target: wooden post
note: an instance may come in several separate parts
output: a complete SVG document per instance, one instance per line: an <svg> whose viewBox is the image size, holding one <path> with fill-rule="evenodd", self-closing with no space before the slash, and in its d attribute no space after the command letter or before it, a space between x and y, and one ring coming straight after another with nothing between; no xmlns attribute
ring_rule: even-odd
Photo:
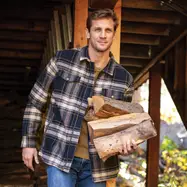
<svg viewBox="0 0 187 187"><path fill-rule="evenodd" d="M152 118L155 125L155 127L157 131L157 136L147 141L147 170L146 183L146 187L157 187L158 185L159 164L159 151L160 143L159 145L160 139L160 100L161 82L161 78L159 69L159 65L155 66L153 66L151 70L150 69L149 80L149 113Z"/></svg>
<svg viewBox="0 0 187 187"><path fill-rule="evenodd" d="M186 42L185 53L186 51L185 57L186 55L185 60L185 67L186 65L185 70L185 89L184 87L185 91L185 98L184 96L185 102L185 112L184 116L185 114L185 119L184 124L186 124L185 126L187 130L187 36L186 37Z"/></svg>
<svg viewBox="0 0 187 187"><path fill-rule="evenodd" d="M57 50L62 50L63 49L62 46L62 41L60 28L59 19L59 15L58 10L55 10L54 12L54 16L55 30L56 38L57 46Z"/></svg>
<svg viewBox="0 0 187 187"><path fill-rule="evenodd" d="M122 4L121 0L118 0L114 8L114 10L119 20L119 25L116 31L114 40L113 41L112 47L111 48L111 52L112 52L114 56L116 61L119 63L120 63L120 49L121 33L121 12Z"/></svg>
<svg viewBox="0 0 187 187"><path fill-rule="evenodd" d="M86 22L88 15L88 0L75 0L75 11L74 28L74 47L77 48L85 46L87 44L86 31Z"/></svg>

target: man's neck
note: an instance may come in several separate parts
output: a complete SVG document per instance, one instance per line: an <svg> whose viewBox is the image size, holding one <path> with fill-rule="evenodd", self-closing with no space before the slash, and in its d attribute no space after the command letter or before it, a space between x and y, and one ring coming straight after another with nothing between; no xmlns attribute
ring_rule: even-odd
<svg viewBox="0 0 187 187"><path fill-rule="evenodd" d="M98 52L94 50L94 49L89 46L88 49L89 56L91 61L94 62L95 66L98 68L102 69L108 64L110 56L109 58L109 56L110 50L108 50L104 52Z"/></svg>

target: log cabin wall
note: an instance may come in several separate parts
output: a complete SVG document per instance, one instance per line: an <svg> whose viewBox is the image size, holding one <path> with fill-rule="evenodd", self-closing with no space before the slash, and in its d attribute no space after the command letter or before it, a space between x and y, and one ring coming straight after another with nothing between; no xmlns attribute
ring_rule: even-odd
<svg viewBox="0 0 187 187"><path fill-rule="evenodd" d="M1 2L0 11L0 141L0 147L1 151L0 160L0 186L8 185L29 186L35 185L34 186L46 184L46 175L43 167L33 176L25 167L22 161L20 145L21 141L21 133L23 113L27 100L27 96L41 70L45 67L51 57L55 54L57 50L67 49L72 46L73 24L73 1L69 0L65 1L60 0L32 1L22 1L24 0L12 1L7 1ZM40 178L36 177L40 174Z"/></svg>

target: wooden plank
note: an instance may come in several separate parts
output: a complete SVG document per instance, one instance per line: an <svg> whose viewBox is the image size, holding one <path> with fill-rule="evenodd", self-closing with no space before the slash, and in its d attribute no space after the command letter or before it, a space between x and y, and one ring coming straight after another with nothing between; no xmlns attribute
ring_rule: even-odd
<svg viewBox="0 0 187 187"><path fill-rule="evenodd" d="M17 91L20 93L28 95L30 93L31 87L32 89L33 84L31 85L23 85L25 86L21 85L22 86L16 85L0 85L0 91L2 92Z"/></svg>
<svg viewBox="0 0 187 187"><path fill-rule="evenodd" d="M169 27L166 25L157 24L147 23L140 23L136 22L138 23L132 22L133 23L129 22L122 22L121 28L121 32L123 33L127 33L142 34L152 35L163 36L169 36Z"/></svg>
<svg viewBox="0 0 187 187"><path fill-rule="evenodd" d="M137 67L141 68L145 66L149 61L148 60L140 59L125 58L121 58L120 60L120 64L126 66Z"/></svg>
<svg viewBox="0 0 187 187"><path fill-rule="evenodd" d="M79 48L84 46L87 45L87 40L85 32L86 30L86 22L88 15L88 0L75 0L75 7L74 28L74 46L75 48Z"/></svg>
<svg viewBox="0 0 187 187"><path fill-rule="evenodd" d="M49 40L49 35L48 38L46 40L46 44L48 57L50 59L53 55L52 56L52 51Z"/></svg>
<svg viewBox="0 0 187 187"><path fill-rule="evenodd" d="M167 24L171 24L178 25L180 24L180 17L176 14L173 12L163 12L165 11L160 12L156 11L152 11L136 9L126 9L122 11L122 21L132 21L136 22L151 23Z"/></svg>
<svg viewBox="0 0 187 187"><path fill-rule="evenodd" d="M61 14L62 29L63 30L62 34L64 43L64 48L67 49L68 49L69 44L68 35L67 19L67 16L64 14Z"/></svg>
<svg viewBox="0 0 187 187"><path fill-rule="evenodd" d="M27 171L27 173L20 175L13 174L9 175L5 175L1 176L1 184L4 185L13 185L13 186L17 185L21 187L21 185L26 185L31 186L33 185L33 181L30 179L30 175Z"/></svg>
<svg viewBox="0 0 187 187"><path fill-rule="evenodd" d="M121 37L121 43L139 44L144 45L152 45L156 46L160 44L160 37L158 36L145 35L135 34L122 34Z"/></svg>
<svg viewBox="0 0 187 187"><path fill-rule="evenodd" d="M22 6L10 6L10 4L9 3L7 7L3 7L3 4L1 4L2 6L0 8L0 16L1 18L5 18L7 20L33 20L48 21L52 16L52 12L50 6L49 8L45 7L46 8L41 8L40 6L34 7L34 2L33 0L31 6L28 6L28 1L27 3L27 7L24 7L24 3L22 3Z"/></svg>
<svg viewBox="0 0 187 187"><path fill-rule="evenodd" d="M0 85L11 85L18 86L16 85L23 86L26 84L23 82L17 81L3 80L4 81L0 80ZM29 82L31 83L27 83L26 85L33 85L33 82Z"/></svg>
<svg viewBox="0 0 187 187"><path fill-rule="evenodd" d="M71 42L72 42L73 27L72 22L71 9L70 5L67 5L66 3L65 7L66 13L67 17L66 15L67 21L68 35L69 44Z"/></svg>
<svg viewBox="0 0 187 187"><path fill-rule="evenodd" d="M119 20L119 25L116 31L114 41L113 39L113 43L111 47L111 52L112 52L114 56L116 61L119 63L120 63L120 49L121 33L121 0L118 0L114 8L114 10Z"/></svg>
<svg viewBox="0 0 187 187"><path fill-rule="evenodd" d="M18 20L6 20L6 22L2 20L0 24L0 29L5 30L13 30L28 31L32 31L32 32L36 31L43 32L47 32L49 28L49 25L47 21L40 21L34 20L34 21Z"/></svg>
<svg viewBox="0 0 187 187"><path fill-rule="evenodd" d="M124 44L126 45L121 45L121 51L120 56L126 58L144 59L151 59L151 58L148 54L149 47L144 45L138 45Z"/></svg>
<svg viewBox="0 0 187 187"><path fill-rule="evenodd" d="M23 32L19 31L21 32L9 31L0 31L0 39L6 40L11 41L9 40L20 41L27 41L34 42L32 41L38 42L45 41L43 40L47 37L46 33L42 32Z"/></svg>
<svg viewBox="0 0 187 187"><path fill-rule="evenodd" d="M12 66L16 65L14 66L18 65L16 66L22 66L26 67L24 66L36 67L37 65L37 68L40 64L40 60L36 60L22 59L17 60L19 59L11 59L5 58L1 58L0 61L0 65L10 66L14 65Z"/></svg>
<svg viewBox="0 0 187 187"><path fill-rule="evenodd" d="M45 59L44 64L44 68L48 63L48 59L49 61L47 53L47 47L45 47L44 50L44 54L45 58L43 59Z"/></svg>
<svg viewBox="0 0 187 187"><path fill-rule="evenodd" d="M116 4L118 1L119 0L101 0L103 1L97 0L89 0L89 7L94 9L103 8L108 8L113 9Z"/></svg>
<svg viewBox="0 0 187 187"><path fill-rule="evenodd" d="M59 15L58 10L55 10L54 13L54 20L55 30L56 38L57 46L57 50L62 50L63 49L62 46L61 29L60 28Z"/></svg>
<svg viewBox="0 0 187 187"><path fill-rule="evenodd" d="M23 74L25 73L18 73L20 74L16 73L12 73L0 72L0 80L12 80L19 81L23 81ZM37 72L34 73L33 71L32 74L29 75L28 79L31 80L35 80L37 75Z"/></svg>
<svg viewBox="0 0 187 187"><path fill-rule="evenodd" d="M56 54L57 50L57 44L55 30L55 25L53 19L51 22L51 31L52 35L53 47L54 52L52 53Z"/></svg>
<svg viewBox="0 0 187 187"><path fill-rule="evenodd" d="M160 103L161 83L161 78L160 73L159 66L155 67L154 67L150 70L149 79L149 113L155 125L155 127L157 131L157 136L147 141L147 168L146 183L146 187L157 187L158 185L159 166L159 162L160 134Z"/></svg>
<svg viewBox="0 0 187 187"><path fill-rule="evenodd" d="M4 41L0 41L0 48L3 49L11 49L30 50L38 51L42 51L43 49L42 43L36 42L37 43L33 42L23 42L19 41L21 42Z"/></svg>
<svg viewBox="0 0 187 187"><path fill-rule="evenodd" d="M132 74L137 74L140 70L140 68L136 67L132 67L123 65L123 66L126 70Z"/></svg>
<svg viewBox="0 0 187 187"><path fill-rule="evenodd" d="M53 39L52 35L52 31L50 30L48 34L49 36L49 43L51 55L51 57L55 55L54 52Z"/></svg>
<svg viewBox="0 0 187 187"><path fill-rule="evenodd" d="M0 57L4 58L8 57L11 58L17 58L32 59L41 59L41 53L37 52L26 52L20 51L6 50L0 49Z"/></svg>
<svg viewBox="0 0 187 187"><path fill-rule="evenodd" d="M187 130L187 51L185 53L185 87L184 85L185 91L185 115L184 124ZM185 48L187 49L187 36L185 37L186 41L186 47Z"/></svg>
<svg viewBox="0 0 187 187"><path fill-rule="evenodd" d="M146 0L142 1L138 0L123 0L122 2L122 6L125 8L131 8L142 9L157 10L164 10L171 11L173 10L165 6L161 6L161 5L160 1L152 0Z"/></svg>
<svg viewBox="0 0 187 187"><path fill-rule="evenodd" d="M148 71L149 71L149 69L157 63L170 49L179 41L184 37L187 35L187 30L186 30L182 33L174 40L159 54L152 60L151 60L147 66L143 69L135 79L134 81L136 81L134 82L138 81L138 79L142 76Z"/></svg>

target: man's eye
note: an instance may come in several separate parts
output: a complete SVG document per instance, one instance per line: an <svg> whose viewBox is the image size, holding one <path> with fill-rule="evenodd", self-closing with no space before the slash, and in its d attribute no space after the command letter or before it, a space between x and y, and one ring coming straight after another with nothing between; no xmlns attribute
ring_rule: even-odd
<svg viewBox="0 0 187 187"><path fill-rule="evenodd" d="M108 33L112 32L112 30L108 29L105 31Z"/></svg>
<svg viewBox="0 0 187 187"><path fill-rule="evenodd" d="M94 30L98 32L102 29L97 28Z"/></svg>

